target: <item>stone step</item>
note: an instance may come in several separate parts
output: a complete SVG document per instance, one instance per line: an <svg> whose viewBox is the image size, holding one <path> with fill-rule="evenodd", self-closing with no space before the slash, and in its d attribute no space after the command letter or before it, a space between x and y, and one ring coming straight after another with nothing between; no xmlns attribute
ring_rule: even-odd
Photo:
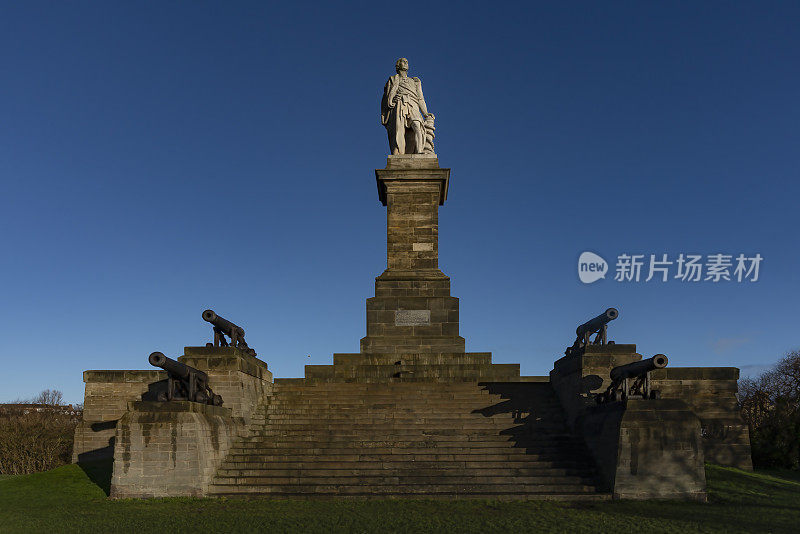
<svg viewBox="0 0 800 534"><path fill-rule="evenodd" d="M340 402L334 399L322 399L318 401L274 402L266 407L263 413L267 414L285 410L295 411L318 412L357 411L361 410L366 411L391 413L396 411L413 412L483 414L489 412L496 414L527 413L534 411L543 414L559 414L563 413L560 406L553 406L517 407L513 409L506 409L500 405L480 402L454 402L420 401L413 403L391 402L387 400L378 402L363 400L356 402Z"/></svg>
<svg viewBox="0 0 800 534"><path fill-rule="evenodd" d="M359 417L363 419L375 419L403 421L416 421L422 418L432 420L445 420L449 419L458 420L490 420L493 418L476 413L464 412L442 413L430 410L422 411L401 411L390 410L379 412L372 412L359 410L350 412L344 412L335 410L331 410L327 415L343 419L351 420L355 417ZM307 412L298 414L288 413L269 413L269 421L278 421L282 419L309 419L318 415L323 415L323 413L314 413ZM498 419L513 419L512 414L498 414Z"/></svg>
<svg viewBox="0 0 800 534"><path fill-rule="evenodd" d="M425 390L417 389L413 390L405 389L401 390L385 388L369 390L353 389L308 387L293 389L277 388L272 391L276 398L295 398L309 396L328 396L338 398L376 398L391 397L411 400L423 398L458 399L478 399L497 398L509 400L509 398L501 393L473 387L468 389L443 391L437 389ZM540 401L553 402L559 402L555 394L525 395L525 402L536 402ZM330 384L334 386L339 384Z"/></svg>
<svg viewBox="0 0 800 534"><path fill-rule="evenodd" d="M237 450L249 450L254 448L273 449L303 449L307 448L320 449L344 449L352 451L363 449L373 450L377 448L392 449L405 448L434 450L449 449L461 449L468 450L491 448L515 448L538 452L545 450L556 449L560 451L581 453L585 451L585 446L582 442L575 440L551 440L547 439L529 440L489 439L471 440L452 438L447 441L421 438L408 439L391 437L371 439L365 439L361 437L345 437L334 439L327 439L316 436L310 436L305 439L300 439L290 436L273 439L256 439L252 436L248 436L246 440L236 444Z"/></svg>
<svg viewBox="0 0 800 534"><path fill-rule="evenodd" d="M434 428L440 424L452 424L461 425L474 423L508 427L515 425L513 418L507 417L488 418L471 414L457 415L428 414L408 415L392 414L374 415L364 414L342 415L335 416L325 418L306 416L279 416L271 417L263 424L267 426L282 425L318 424L324 421L327 425L340 424L348 424L363 425L376 424L402 426L409 425L428 425Z"/></svg>
<svg viewBox="0 0 800 534"><path fill-rule="evenodd" d="M274 391L269 400L289 399L293 400L304 399L336 399L357 401L367 399L414 402L429 400L452 401L510 401L513 400L500 394L494 394L484 391L440 393L410 392L391 391L381 392L369 392L361 391L345 392L310 390L306 391ZM559 404L558 398L547 396L535 397L537 398L515 399L513 402L533 404L542 403Z"/></svg>
<svg viewBox="0 0 800 534"><path fill-rule="evenodd" d="M330 430L311 429L304 431L288 434L278 429L267 430L256 430L244 441L254 441L259 440L275 442L288 440L331 441L434 441L441 442L445 441L474 442L490 440L495 441L542 442L569 442L580 443L579 439L567 434L547 433L499 433L494 429L488 430L463 432L461 428L446 431L397 429L388 435L382 432L361 432L350 429Z"/></svg>
<svg viewBox="0 0 800 534"><path fill-rule="evenodd" d="M500 391L494 391L489 388L480 386L475 383L461 382L446 384L434 382L428 383L351 383L346 382L342 383L317 383L305 385L299 385L283 386L275 384L273 391L279 394L294 393L292 394L324 392L345 395L359 394L372 395L383 395L393 393L409 396L418 393L422 395L438 396L455 395L482 395L486 396L504 393ZM531 395L554 396L552 391L542 391L530 392Z"/></svg>
<svg viewBox="0 0 800 534"><path fill-rule="evenodd" d="M526 427L532 430L553 431L566 426L562 419L556 418L535 420L523 419L515 419L509 416L501 416L485 417L478 415L459 417L433 416L426 414L419 414L415 416L396 416L360 414L330 414L330 416L300 416L267 418L263 421L257 420L251 422L251 427L269 428L268 427L284 428L288 425L318 427L324 424L331 426L360 426L375 425L415 428L422 426L427 426L434 430L441 425L455 425L460 426L474 424L488 428L514 429L520 427Z"/></svg>
<svg viewBox="0 0 800 534"><path fill-rule="evenodd" d="M409 377L377 378L366 377L358 378L320 378L316 377L285 379L280 379L282 385L290 384L295 385L348 384L366 384L378 386L389 385L431 385L435 384L448 385L463 383L471 385L492 384L529 384L538 385L543 384L542 377L534 377L514 375L506 372L492 373L483 376L453 377L433 377L415 378Z"/></svg>
<svg viewBox="0 0 800 534"><path fill-rule="evenodd" d="M333 363L334 367L345 365L395 365L398 361L404 364L426 365L433 364L486 364L491 363L491 353L485 352L481 353L407 353L402 355L373 353L369 354L357 353L333 353Z"/></svg>
<svg viewBox="0 0 800 534"><path fill-rule="evenodd" d="M523 468L494 467L490 468L485 467L468 469L463 467L445 469L440 467L422 468L415 466L399 468L365 468L361 467L347 468L295 468L277 467L273 464L263 464L269 467L260 468L223 466L217 473L218 477L274 476L279 477L325 477L358 476L368 477L377 476L406 476L410 474L417 476L483 476L516 477L526 476L535 477L575 477L588 478L593 472L587 469L542 467L538 468L527 467Z"/></svg>
<svg viewBox="0 0 800 534"><path fill-rule="evenodd" d="M337 500L380 500L402 498L423 498L427 500L486 500L510 502L519 501L585 502L596 502L609 501L613 498L609 493L525 493L521 492L499 493L458 494L448 493L404 494L400 493L392 494L373 494L369 492L341 494L294 493L287 491L280 493L260 493L256 490L246 493L240 493L227 492L223 489L229 486L219 486L210 495L212 496L230 498L279 497L283 499L302 500Z"/></svg>
<svg viewBox="0 0 800 534"><path fill-rule="evenodd" d="M309 379L304 383L286 385L274 384L273 391L279 392L294 391L327 391L347 393L358 392L369 394L375 392L379 393L392 392L407 394L417 391L423 394L432 394L473 392L487 394L500 394L505 395L510 394L502 388L483 386L480 380L471 381L467 380L454 381L430 380L425 381L403 378L386 381L360 381L339 379L335 380L329 379ZM550 396L556 395L548 384L546 388L526 390L523 394L527 397ZM516 383L525 386L537 387L541 384L528 384L521 382Z"/></svg>
<svg viewBox="0 0 800 534"><path fill-rule="evenodd" d="M572 476L518 476L514 477L478 475L476 476L431 474L427 476L409 474L400 476L392 475L380 475L371 477L362 475L316 476L304 474L296 477L266 476L262 475L250 476L218 476L213 479L213 484L224 484L252 486L281 486L290 485L313 486L366 486L394 484L398 486L411 485L483 485L487 484L498 485L508 484L545 485L557 485L594 486L594 481L585 478Z"/></svg>
<svg viewBox="0 0 800 534"><path fill-rule="evenodd" d="M405 364L400 366L394 365L369 365L315 366L306 366L305 373L307 378L326 380L336 380L380 378L386 380L396 378L441 378L466 381L493 380L499 380L519 377L519 364L437 364L425 365Z"/></svg>
<svg viewBox="0 0 800 534"><path fill-rule="evenodd" d="M324 394L350 396L354 395L377 396L394 394L411 398L416 394L427 397L442 397L453 396L457 397L470 396L480 397L499 396L507 398L515 397L521 399L554 399L558 398L552 390L532 391L517 395L498 389L485 388L464 382L462 387L443 387L447 384L437 383L427 383L418 382L410 384L401 384L405 387L395 387L390 383L326 383L300 387L273 387L273 393L281 395Z"/></svg>
<svg viewBox="0 0 800 534"><path fill-rule="evenodd" d="M350 448L318 447L292 448L270 447L259 444L254 444L250 447L238 445L231 450L230 454L274 459L274 460L299 458L313 456L337 457L341 459L410 460L488 460L498 460L531 457L537 459L563 458L582 452L578 449L564 449L560 447L532 448L500 447L471 448L461 447L414 448L410 447L381 447L356 449Z"/></svg>
<svg viewBox="0 0 800 534"><path fill-rule="evenodd" d="M223 465L223 469L290 469L294 470L317 469L342 469L357 470L362 469L383 470L396 470L463 469L475 470L528 469L562 469L577 470L583 472L593 472L594 467L587 460L570 458L558 461L529 459L525 457L519 457L515 460L493 461L478 460L454 461L439 460L435 461L403 460L398 459L381 461L363 459L355 460L332 460L321 458L315 458L310 460L306 457L300 460L289 461L283 460L260 460L268 456L235 455L228 457Z"/></svg>
<svg viewBox="0 0 800 534"><path fill-rule="evenodd" d="M513 412L501 411L491 412L483 408L478 408L471 406L439 408L435 406L420 407L346 406L340 406L333 404L304 407L272 407L259 414L254 412L253 417L257 417L261 420L286 419L293 417L337 417L341 419L351 418L355 416L390 418L413 418L424 416L435 418L464 418L487 419L495 418L512 420L517 419L526 421L545 420L564 421L562 412L553 410L521 410Z"/></svg>
<svg viewBox="0 0 800 534"><path fill-rule="evenodd" d="M416 495L439 494L455 495L500 494L569 494L594 493L597 489L592 485L576 485L572 484L554 485L497 484L439 484L435 485L425 484L394 484L380 485L376 484L343 486L337 484L323 485L319 484L315 485L292 484L263 486L257 485L240 485L218 484L210 484L210 494L302 494L361 495L365 494L378 495Z"/></svg>
<svg viewBox="0 0 800 534"><path fill-rule="evenodd" d="M574 461L574 455L553 453L527 453L521 449L505 449L500 452L483 451L447 453L440 450L436 451L415 452L407 451L385 452L375 451L363 452L359 451L337 452L326 451L324 457L317 451L302 450L298 451L284 451L268 450L264 451L250 450L232 450L230 454L232 459L237 457L259 462L315 462L320 461L343 462L431 462L523 462L530 461L561 462Z"/></svg>
<svg viewBox="0 0 800 534"><path fill-rule="evenodd" d="M507 393L501 388L481 385L477 382L458 381L449 383L439 382L386 382L382 383L352 382L330 383L313 380L305 384L282 385L278 383L274 383L274 392L290 392L327 391L336 393L351 394L355 392L370 394L380 394L391 393L410 394L416 392L435 395L472 393L490 395ZM554 396L553 388L537 388L532 386L523 393L528 396Z"/></svg>
<svg viewBox="0 0 800 534"><path fill-rule="evenodd" d="M317 394L299 394L295 397L283 394L277 394L267 400L267 406L284 405L290 406L297 405L304 407L308 405L326 405L331 404L347 406L382 405L388 407L396 407L439 406L447 408L465 406L496 406L505 405L509 400L490 396L448 397L431 397L403 398L395 396L373 396L365 395L341 396ZM530 404L540 409L553 408L561 408L558 402L542 401Z"/></svg>
<svg viewBox="0 0 800 534"><path fill-rule="evenodd" d="M538 433L544 434L560 434L565 432L555 432L559 428L565 429L564 425L552 425L537 427L542 429L539 433L534 429L529 430L521 430L513 421L487 420L462 420L440 421L435 424L402 424L394 423L390 420L382 420L356 419L342 420L327 421L318 419L294 420L279 420L263 423L251 424L249 428L254 431L286 433L287 428L292 428L294 432L350 433L363 435L373 430L372 434L378 434L383 435L387 432L397 432L401 434L434 435L446 435L461 431L460 433L481 435Z"/></svg>
<svg viewBox="0 0 800 534"><path fill-rule="evenodd" d="M287 413L277 412L260 415L254 415L254 422L266 424L279 421L333 419L345 421L351 421L355 418L375 420L415 420L421 417L443 420L449 419L458 420L501 421L512 424L517 420L524 422L529 421L527 417L516 419L510 414L499 414L492 416L487 416L477 413L453 413L417 412L377 411L357 410L305 411L295 410L296 413ZM541 418L541 420L564 421L559 417Z"/></svg>
<svg viewBox="0 0 800 534"><path fill-rule="evenodd" d="M424 406L433 404L445 407L480 405L497 405L507 400L500 397L475 395L458 397L458 396L443 397L439 396L423 396L412 398L406 398L388 395L375 396L367 394L347 396L328 394L299 393L295 396L282 393L278 393L267 401L267 405L276 405L285 404L290 405L325 404L348 405L357 406L375 404L383 404L387 406ZM544 402L536 403L537 406L552 407L561 407L557 402Z"/></svg>
<svg viewBox="0 0 800 534"><path fill-rule="evenodd" d="M244 450L257 449L263 450L282 449L317 449L334 450L385 449L440 450L444 451L457 450L496 449L518 448L533 451L542 452L551 450L580 452L585 450L583 444L573 441L563 442L555 441L517 442L512 440L466 441L461 440L449 441L423 440L395 440L365 441L354 439L313 441L309 440L298 440L288 437L284 439L267 441L250 439L234 446L236 450Z"/></svg>
<svg viewBox="0 0 800 534"><path fill-rule="evenodd" d="M453 401L419 400L404 402L388 399L381 401L375 401L363 398L352 402L345 402L340 399L328 398L320 398L319 400L307 399L294 401L280 400L274 400L265 407L264 414L277 410L357 410L390 411L400 410L407 411L425 411L446 413L451 412L481 413L492 409L498 413L531 412L546 414L558 414L563 413L560 405L540 403L530 406L516 406L506 408L498 403L477 402L473 400L458 402Z"/></svg>
<svg viewBox="0 0 800 534"><path fill-rule="evenodd" d="M462 429L469 428L513 434L541 434L546 433L557 434L566 432L566 425L560 422L553 421L541 422L523 429L518 427L524 426L512 419L495 418L447 419L434 420L429 418L423 418L417 422L388 418L350 417L352 418L286 418L254 422L248 427L252 430L274 430L284 432L288 429L297 430L350 430L358 432L368 431L371 427L378 431L402 430L437 433L449 429Z"/></svg>

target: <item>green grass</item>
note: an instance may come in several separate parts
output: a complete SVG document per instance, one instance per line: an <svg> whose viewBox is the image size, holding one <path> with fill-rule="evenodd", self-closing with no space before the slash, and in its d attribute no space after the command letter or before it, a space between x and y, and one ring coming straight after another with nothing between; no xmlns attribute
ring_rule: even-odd
<svg viewBox="0 0 800 534"><path fill-rule="evenodd" d="M102 465L80 467L71 465L43 473L7 478L0 481L0 532L197 532L201 530L211 532L432 532L475 533L514 532L612 532L616 533L671 532L683 534L694 532L798 532L800 523L800 482L796 473L774 471L755 473L713 466L707 466L709 503L685 502L629 501L582 503L394 500L357 501L320 501L209 499L174 498L147 500L109 500L101 486L108 483Z"/></svg>

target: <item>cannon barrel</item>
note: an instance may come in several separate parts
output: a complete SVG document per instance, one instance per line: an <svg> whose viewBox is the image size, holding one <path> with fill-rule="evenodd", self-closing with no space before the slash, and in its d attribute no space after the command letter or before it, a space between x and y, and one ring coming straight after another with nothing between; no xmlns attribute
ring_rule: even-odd
<svg viewBox="0 0 800 534"><path fill-rule="evenodd" d="M182 363L167 357L162 352L152 352L148 359L151 365L162 368L171 375L179 377L183 379L188 380L192 370L202 381L207 381L207 375L203 372L188 366Z"/></svg>
<svg viewBox="0 0 800 534"><path fill-rule="evenodd" d="M632 378L643 375L650 371L666 367L668 363L668 359L666 355L660 354L656 354L655 356L635 362L613 368L610 373L612 381L617 382L628 378Z"/></svg>
<svg viewBox="0 0 800 534"><path fill-rule="evenodd" d="M616 308L608 308L606 311L596 317L577 327L576 332L578 338L582 338L585 334L591 334L598 331L604 325L615 319L620 315Z"/></svg>
<svg viewBox="0 0 800 534"><path fill-rule="evenodd" d="M202 318L221 330L231 338L236 331L238 338L243 338L245 334L244 329L237 325L219 316L212 310L209 309L202 312Z"/></svg>

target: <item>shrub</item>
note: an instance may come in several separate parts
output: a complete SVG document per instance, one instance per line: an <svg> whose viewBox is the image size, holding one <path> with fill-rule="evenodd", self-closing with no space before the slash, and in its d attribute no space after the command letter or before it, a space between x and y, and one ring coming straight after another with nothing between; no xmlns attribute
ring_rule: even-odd
<svg viewBox="0 0 800 534"><path fill-rule="evenodd" d="M34 400L46 402L22 403L6 405L0 411L0 474L15 475L48 470L71 462L72 448L74 432L79 418L68 412L58 405L61 401L61 393L57 391L45 390Z"/></svg>

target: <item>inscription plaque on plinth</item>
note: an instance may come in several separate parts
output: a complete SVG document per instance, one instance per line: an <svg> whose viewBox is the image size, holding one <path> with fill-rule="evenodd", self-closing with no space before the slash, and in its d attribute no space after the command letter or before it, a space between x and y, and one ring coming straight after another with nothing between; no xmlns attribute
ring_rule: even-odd
<svg viewBox="0 0 800 534"><path fill-rule="evenodd" d="M425 326L431 324L431 315L430 310L395 310L395 326Z"/></svg>

